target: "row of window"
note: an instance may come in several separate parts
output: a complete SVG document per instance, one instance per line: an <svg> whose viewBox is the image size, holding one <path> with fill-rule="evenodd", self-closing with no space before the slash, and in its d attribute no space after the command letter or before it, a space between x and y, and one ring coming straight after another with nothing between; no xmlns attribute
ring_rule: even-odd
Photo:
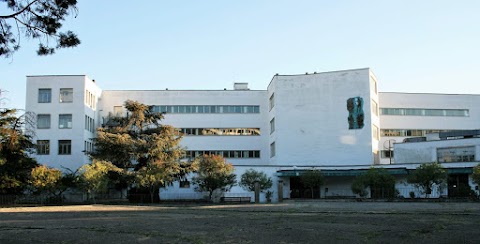
<svg viewBox="0 0 480 244"><path fill-rule="evenodd" d="M414 116L443 116L464 117L468 117L469 115L469 110L467 109L429 109L409 108L381 108L381 114L384 115L391 115Z"/></svg>
<svg viewBox="0 0 480 244"><path fill-rule="evenodd" d="M37 140L37 145L36 150L38 155L49 155L50 153L50 141L48 140ZM71 145L71 140L59 140L58 143L58 155L70 155L72 146Z"/></svg>
<svg viewBox="0 0 480 244"><path fill-rule="evenodd" d="M49 114L38 114L37 117L37 129L47 129L51 128L51 115ZM72 114L59 114L59 119L58 128L63 129L71 129L72 127Z"/></svg>
<svg viewBox="0 0 480 244"><path fill-rule="evenodd" d="M90 91L86 90L85 93L85 104L89 106L90 108L95 109L96 109L96 96L92 93Z"/></svg>
<svg viewBox="0 0 480 244"><path fill-rule="evenodd" d="M204 155L219 155L225 158L260 158L260 151L258 150L225 150L221 151L211 150L206 151L202 150L198 151L187 150L186 153L186 158L192 159L199 156Z"/></svg>
<svg viewBox="0 0 480 244"><path fill-rule="evenodd" d="M381 136L395 137L399 137L418 136L426 136L426 134L444 132L449 132L453 130L435 130L431 129L427 130L413 129L382 129L381 132Z"/></svg>
<svg viewBox="0 0 480 244"><path fill-rule="evenodd" d="M92 142L88 141L84 141L84 151L87 152L93 152L94 150L94 144Z"/></svg>
<svg viewBox="0 0 480 244"><path fill-rule="evenodd" d="M178 130L182 135L187 136L193 136L200 135L205 136L212 135L219 136L217 135L232 136L255 136L260 135L260 128L182 128Z"/></svg>
<svg viewBox="0 0 480 244"><path fill-rule="evenodd" d="M73 88L60 88L59 95L59 102L62 103L69 103L73 102ZM38 102L41 103L51 103L52 95L52 89L50 88L40 88L38 91Z"/></svg>
<svg viewBox="0 0 480 244"><path fill-rule="evenodd" d="M85 130L90 131L88 132L94 133L95 131L95 120L87 115L85 115Z"/></svg>
<svg viewBox="0 0 480 244"><path fill-rule="evenodd" d="M438 148L437 151L437 158L438 162L442 163L455 162L474 162L475 160L475 147L473 146L469 146L468 147L464 147L442 148Z"/></svg>
<svg viewBox="0 0 480 244"><path fill-rule="evenodd" d="M259 113L259 106L249 105L240 106L222 105L154 105L153 108L153 112L168 113L180 114L187 113L245 113L247 114L252 113Z"/></svg>

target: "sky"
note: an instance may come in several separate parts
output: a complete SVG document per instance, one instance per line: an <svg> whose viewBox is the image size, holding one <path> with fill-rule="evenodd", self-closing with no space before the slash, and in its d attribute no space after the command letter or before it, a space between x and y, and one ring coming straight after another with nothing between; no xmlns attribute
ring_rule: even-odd
<svg viewBox="0 0 480 244"><path fill-rule="evenodd" d="M274 74L298 74L370 67L376 75L380 92L480 94L480 1L474 0L451 1L437 0L361 0L239 0L235 1L219 0L181 0L175 1L153 0L134 1L120 0L80 0L78 4L78 16L67 17L63 30L71 30L77 33L82 43L76 48L58 50L53 56L36 56L38 41L21 38L21 49L10 58L0 58L0 89L5 90L1 107L25 108L26 75L89 75L103 90L196 89L232 89L234 82L248 82L251 89L265 90ZM0 3L0 13L5 13L5 4Z"/></svg>

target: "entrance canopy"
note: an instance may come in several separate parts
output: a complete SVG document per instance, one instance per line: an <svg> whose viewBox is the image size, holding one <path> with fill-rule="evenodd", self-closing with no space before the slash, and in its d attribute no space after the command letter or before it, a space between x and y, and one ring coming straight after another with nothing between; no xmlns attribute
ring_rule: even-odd
<svg viewBox="0 0 480 244"><path fill-rule="evenodd" d="M364 174L369 170L367 169L337 169L339 170L331 169L327 169L325 170L320 170L323 175L326 176L336 177L345 176L356 176ZM305 172L311 169L297 169L295 170L281 170L277 171L277 177L292 177L299 176ZM391 175L408 175L412 169L402 168L383 168ZM462 173L467 174L472 174L472 168L446 168L448 174L458 174Z"/></svg>

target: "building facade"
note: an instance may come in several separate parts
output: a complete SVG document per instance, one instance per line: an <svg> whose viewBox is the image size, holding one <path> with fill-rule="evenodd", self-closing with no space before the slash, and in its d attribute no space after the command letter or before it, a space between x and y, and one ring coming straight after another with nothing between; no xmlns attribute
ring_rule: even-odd
<svg viewBox="0 0 480 244"><path fill-rule="evenodd" d="M85 155L86 151L94 150L91 138L95 138L95 129L104 125L110 116L125 114L124 102L129 99L153 106L154 111L165 113L165 118L162 123L174 126L183 132L182 145L190 158L204 154L218 154L234 165L238 179L242 173L251 168L264 172L273 179L274 201L279 198L304 197L305 192L298 180L298 175L304 170L321 169L327 177L327 182L320 192L320 197L339 196L353 196L350 187L353 177L372 167L385 167L399 178L399 187L407 172L417 165L435 159L426 157L422 162L400 157L394 150L404 139L412 137L425 137L428 133L478 129L480 118L480 95L415 94L401 93L379 93L376 76L369 68L298 75L275 75L266 90L250 90L247 83L235 83L234 90L103 90L92 80L85 76L28 76L26 110L37 115L36 134L37 152L35 156L39 163L58 168L76 169L90 160ZM161 190L161 198L202 198L201 194L195 192L192 184L176 182L173 186ZM478 162L476 150L468 165L452 163L452 168L470 168ZM236 185L227 195L246 195L251 194ZM408 197L408 192L399 192Z"/></svg>

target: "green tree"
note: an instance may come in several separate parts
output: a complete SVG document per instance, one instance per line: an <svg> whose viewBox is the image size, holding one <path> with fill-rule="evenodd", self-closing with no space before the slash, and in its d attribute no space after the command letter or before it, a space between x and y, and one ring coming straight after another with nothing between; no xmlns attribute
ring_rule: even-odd
<svg viewBox="0 0 480 244"><path fill-rule="evenodd" d="M58 186L61 180L62 173L59 169L49 168L45 165L41 165L36 167L31 170L31 175L30 184L37 192L42 193L49 193L55 195Z"/></svg>
<svg viewBox="0 0 480 244"><path fill-rule="evenodd" d="M136 101L126 100L125 107L127 111L127 116L123 117L111 117L104 128L97 129L97 138L94 140L96 151L90 154L93 159L108 161L120 168L125 169L134 169L136 173L135 182L140 186L146 188L150 192L151 196L162 186L170 185L174 181L184 178L186 174L190 173L193 169L191 163L179 160L184 156L184 151L180 146L180 142L182 137L178 135L178 130L171 126L159 124L163 118L162 114L154 111L152 106L148 106Z"/></svg>
<svg viewBox="0 0 480 244"><path fill-rule="evenodd" d="M27 185L30 178L31 169L39 166L33 158L29 157L28 153L33 152L34 149L34 145L31 141L31 136L24 133L23 129L28 120L27 114L20 116L16 116L16 110L10 109L0 110L0 194L21 194Z"/></svg>
<svg viewBox="0 0 480 244"><path fill-rule="evenodd" d="M8 57L20 48L21 36L39 41L38 55L46 55L53 54L56 49L70 47L74 47L80 44L80 40L72 31L60 32L63 23L68 15L72 14L77 15L76 0L0 0L0 3L7 5L1 8L6 10L0 16L0 56ZM49 46L52 40L56 40L56 47Z"/></svg>
<svg viewBox="0 0 480 244"><path fill-rule="evenodd" d="M192 171L191 164L186 163L172 162L158 162L149 164L137 171L136 176L136 182L141 186L148 189L150 194L152 204L154 201L154 194L159 192L159 188L162 186L166 186L170 185L175 181L182 179L190 172Z"/></svg>
<svg viewBox="0 0 480 244"><path fill-rule="evenodd" d="M441 186L445 184L447 179L447 173L440 163L436 162L431 163L423 164L416 168L416 170L407 177L407 182L414 185L424 193L426 198L432 191L433 185Z"/></svg>
<svg viewBox="0 0 480 244"><path fill-rule="evenodd" d="M314 198L314 189L318 189L320 193L320 188L325 182L325 178L322 173L318 170L310 170L305 172L300 176L301 183L306 187L310 188L312 198Z"/></svg>
<svg viewBox="0 0 480 244"><path fill-rule="evenodd" d="M109 180L108 177L108 171L114 171L119 170L118 168L109 162L103 161L98 161L94 160L91 164L87 164L83 165L80 169L81 179L84 188L91 196L94 202L96 201L96 194L104 192L108 189Z"/></svg>
<svg viewBox="0 0 480 244"><path fill-rule="evenodd" d="M249 169L242 174L241 179L239 185L246 190L251 191L255 191L255 182L258 182L260 191L261 192L268 189L272 187L272 182L271 178L267 176L264 172L260 172L253 169Z"/></svg>
<svg viewBox="0 0 480 244"><path fill-rule="evenodd" d="M474 167L473 168L472 178L474 182L478 185L480 185L480 164Z"/></svg>
<svg viewBox="0 0 480 244"><path fill-rule="evenodd" d="M370 188L371 196L373 198L392 198L396 196L395 183L395 177L391 175L383 168L375 168L371 167L366 173L356 177L353 182L351 188L353 193L358 194L362 197L365 197L368 193L367 188Z"/></svg>
<svg viewBox="0 0 480 244"><path fill-rule="evenodd" d="M216 155L201 155L194 164L197 170L196 175L192 179L193 184L197 185L196 190L200 192L209 192L209 200L212 201L213 194L217 189L223 192L228 191L236 184L236 175L232 173L234 172L234 168L232 164L226 163L223 157Z"/></svg>

